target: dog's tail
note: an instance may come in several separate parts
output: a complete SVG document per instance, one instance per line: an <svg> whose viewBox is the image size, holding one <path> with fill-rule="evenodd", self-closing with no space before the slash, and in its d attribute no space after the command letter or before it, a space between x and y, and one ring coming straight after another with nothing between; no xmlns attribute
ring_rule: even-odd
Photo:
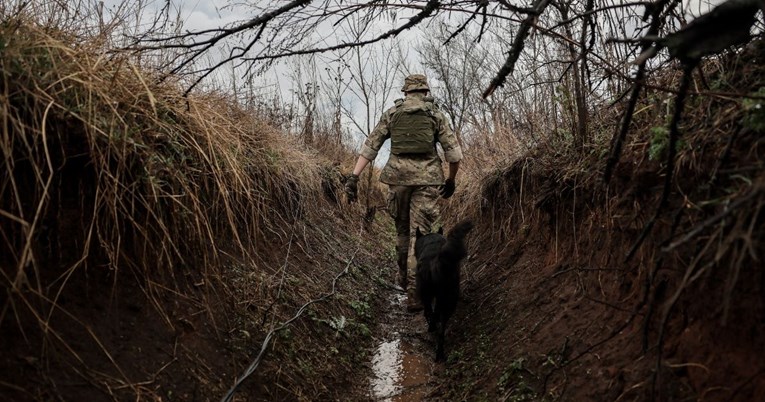
<svg viewBox="0 0 765 402"><path fill-rule="evenodd" d="M466 236L471 230L473 227L473 223L469 220L465 220L454 226L447 236L447 241L442 248L440 257L443 259L456 260L458 261L467 256L467 251L464 240Z"/></svg>

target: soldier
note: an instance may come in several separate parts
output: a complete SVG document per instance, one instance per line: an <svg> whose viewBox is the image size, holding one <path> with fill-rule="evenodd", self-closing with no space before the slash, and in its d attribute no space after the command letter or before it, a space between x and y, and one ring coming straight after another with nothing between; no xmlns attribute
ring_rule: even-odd
<svg viewBox="0 0 765 402"><path fill-rule="evenodd" d="M393 107L384 112L380 120L365 142L351 176L346 180L345 190L350 202L356 199L358 178L363 169L376 157L385 140L391 138L391 155L381 174L380 181L389 185L387 204L388 210L395 223L397 234L396 248L398 268L398 283L408 296L407 310L414 312L423 309L415 292L416 261L413 255L412 234L418 226L423 233L430 233L440 218L440 212L436 201L439 195L446 199L454 193L456 176L462 156L461 148L445 117L428 95L429 89L425 75L414 74L406 77L402 90L406 98L396 100ZM436 143L440 143L446 160L449 164L448 177L445 181L441 160L436 149Z"/></svg>

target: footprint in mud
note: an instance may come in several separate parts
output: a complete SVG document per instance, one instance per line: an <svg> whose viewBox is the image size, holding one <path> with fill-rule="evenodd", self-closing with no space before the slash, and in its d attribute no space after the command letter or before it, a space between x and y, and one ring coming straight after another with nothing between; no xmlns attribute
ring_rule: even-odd
<svg viewBox="0 0 765 402"><path fill-rule="evenodd" d="M383 339L376 349L372 359L373 376L371 380L371 391L373 399L380 401L402 402L417 401L423 400L429 392L428 385L433 367L432 358L427 352L431 347L416 339L411 341L412 336L424 330L424 321L420 315L405 314L404 309L405 296L401 294L393 294L391 301L391 305L382 325Z"/></svg>

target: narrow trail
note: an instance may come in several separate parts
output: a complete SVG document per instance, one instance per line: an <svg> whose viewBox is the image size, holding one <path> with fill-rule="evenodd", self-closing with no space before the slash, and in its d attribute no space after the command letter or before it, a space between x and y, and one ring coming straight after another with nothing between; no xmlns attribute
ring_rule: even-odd
<svg viewBox="0 0 765 402"><path fill-rule="evenodd" d="M437 366L433 360L434 354L434 344L429 333L422 313L413 314L405 312L406 295L393 289L383 293L389 302L383 311L375 340L375 344L370 363L372 373L369 380L371 398L376 401L405 402L421 401L430 394L434 372Z"/></svg>

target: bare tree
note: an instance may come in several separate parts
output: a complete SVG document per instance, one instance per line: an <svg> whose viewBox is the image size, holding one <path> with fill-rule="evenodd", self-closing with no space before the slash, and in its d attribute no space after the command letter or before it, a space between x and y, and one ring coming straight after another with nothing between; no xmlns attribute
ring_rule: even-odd
<svg viewBox="0 0 765 402"><path fill-rule="evenodd" d="M379 44L364 48L354 48L345 53L346 57L344 62L349 76L348 92L350 96L342 106L343 113L348 120L363 137L368 137L375 126L377 121L386 109L392 106L390 98L391 90L401 79L401 65L396 57L401 52L396 52L392 45ZM353 35L360 38L370 27L368 20L354 18L354 23L351 28ZM369 169L366 174L366 188L365 207L369 210L371 206L369 195L372 187L373 175L373 170Z"/></svg>
<svg viewBox="0 0 765 402"><path fill-rule="evenodd" d="M657 67L678 56L685 48L702 39L712 41L700 53L705 54L719 52L731 44L746 41L757 10L763 7L761 0L727 0L715 11L704 17L720 25L713 29L711 23L696 25L732 34L713 38L699 34L699 29L682 29L683 34L670 35L686 22L683 13L674 12L682 0L668 0L611 2L588 0L533 0L528 3L508 0L417 0L403 1L292 0L251 6L253 17L227 26L192 32L155 33L149 37L141 36L134 49L149 52L153 50L174 51L163 66L170 75L185 74L192 77L187 92L224 65L233 61L244 68L244 75L257 73L275 61L288 57L315 54L330 54L363 48L392 39L417 26L431 26L445 15L457 24L448 28L445 44L461 36L470 35L476 44L487 35L503 45L490 50L499 61L487 75L493 78L481 83L483 99L487 99L506 86L511 89L503 95L519 101L495 110L512 116L530 115L529 107L557 118L524 123L529 138L551 125L556 128L555 132L571 136L572 142L579 147L589 140L588 115L606 99L619 101L626 96L625 85L632 87L621 129L615 134L606 176L618 158L634 106L650 67ZM464 127L466 103L446 101L452 109L453 124L460 129ZM667 48L671 51L649 65L644 62L654 54L649 50ZM552 94L557 95L562 103L534 102ZM634 73L627 63L638 53L642 55ZM205 58L217 51L224 55L206 64ZM745 24L728 24L725 16L734 16ZM507 122L508 116L487 120L482 116L487 123ZM541 60L530 60L527 48L533 50L534 56L545 55ZM358 23L375 29L354 30L353 25ZM446 96L456 99L459 94L446 92ZM509 77L521 80L515 87ZM561 127L571 127L567 130L556 130Z"/></svg>

